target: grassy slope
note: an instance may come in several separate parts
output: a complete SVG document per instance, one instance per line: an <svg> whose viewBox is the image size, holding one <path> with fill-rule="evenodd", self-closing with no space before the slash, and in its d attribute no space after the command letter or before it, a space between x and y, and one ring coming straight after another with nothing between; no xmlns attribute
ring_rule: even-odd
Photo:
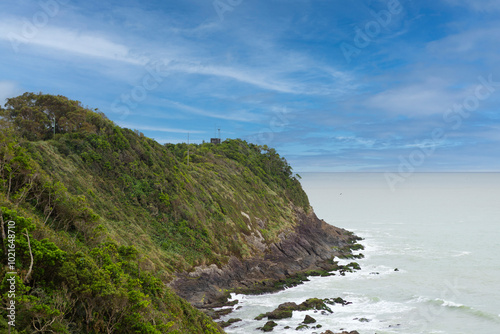
<svg viewBox="0 0 500 334"><path fill-rule="evenodd" d="M267 242L275 241L279 233L295 223L292 206L309 209L308 200L286 162L272 149L249 144L240 140L228 140L217 146L206 144L189 146L191 161L187 164L187 144L161 145L137 132L118 127L101 115L83 107L76 101L45 95L25 95L9 102L3 111L4 121L0 138L1 182L0 204L4 221L16 220L18 252L17 265L20 276L25 282L18 281L18 302L17 331L27 333L41 328L64 332L84 333L117 331L123 333L215 333L221 331L212 321L172 293L165 285L176 271L189 270L199 264L223 264L232 256L245 258L259 253L246 242L245 236L258 229ZM46 127L38 127L45 119L40 110L66 122L53 137ZM27 239L22 233L29 232L34 259L33 274L26 279L30 261ZM5 302L7 287L5 276L0 288Z"/></svg>

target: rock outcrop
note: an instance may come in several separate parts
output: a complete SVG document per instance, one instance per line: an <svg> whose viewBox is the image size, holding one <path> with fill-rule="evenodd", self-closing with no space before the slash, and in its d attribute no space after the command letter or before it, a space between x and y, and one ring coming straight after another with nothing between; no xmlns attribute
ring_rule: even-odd
<svg viewBox="0 0 500 334"><path fill-rule="evenodd" d="M220 268L213 264L209 266L198 267L190 273L179 273L170 286L182 297L198 308L208 308L220 306L221 301L227 294L227 289L250 289L258 285L264 286L273 284L277 281L285 279L295 274L310 270L333 270L335 266L332 260L334 256L340 255L339 249L347 249L358 238L348 231L333 226L320 219L311 210L308 214L299 209L295 209L297 220L294 230L286 231L280 234L280 240L265 246L262 252L246 259L239 259L233 256L226 265Z"/></svg>

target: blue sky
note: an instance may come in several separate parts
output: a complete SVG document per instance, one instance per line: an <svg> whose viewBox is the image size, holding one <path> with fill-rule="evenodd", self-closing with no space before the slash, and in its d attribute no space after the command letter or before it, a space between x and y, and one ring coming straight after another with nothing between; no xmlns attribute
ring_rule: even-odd
<svg viewBox="0 0 500 334"><path fill-rule="evenodd" d="M276 148L292 165L295 171L374 171L378 172L459 171L500 171L500 2L495 0L371 1L309 0L221 0L143 1L9 0L0 2L0 100L29 91L65 95L93 108L98 108L119 125L138 130L162 143L187 141L188 133L191 142L209 141L219 127L223 138L239 138Z"/></svg>

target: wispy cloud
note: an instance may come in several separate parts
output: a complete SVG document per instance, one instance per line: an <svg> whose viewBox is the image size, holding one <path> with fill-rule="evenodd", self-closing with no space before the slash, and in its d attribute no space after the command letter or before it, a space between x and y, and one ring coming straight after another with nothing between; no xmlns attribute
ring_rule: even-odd
<svg viewBox="0 0 500 334"><path fill-rule="evenodd" d="M428 43L426 50L432 55L441 59L446 59L454 62L448 63L451 65L456 65L455 60L463 61L493 60L498 62L500 58L499 52L500 46L497 42L497 37L500 33L500 28L496 26L491 26L487 24L451 34L441 39ZM498 3L500 10L500 1Z"/></svg>
<svg viewBox="0 0 500 334"><path fill-rule="evenodd" d="M190 130L186 129L172 128L156 126L145 125L137 124L132 124L121 122L117 122L118 125L124 128L127 128L137 130L145 130L158 132L177 133L181 133L185 134L190 133L194 133L198 134L205 133L205 131Z"/></svg>
<svg viewBox="0 0 500 334"><path fill-rule="evenodd" d="M165 106L170 106L174 108L188 113L197 115L216 119L229 120L244 122L253 122L257 120L254 114L247 112L242 110L233 112L227 112L227 113L219 111L219 112L210 111L203 109L187 105L180 102L166 99L161 100Z"/></svg>
<svg viewBox="0 0 500 334"><path fill-rule="evenodd" d="M368 98L364 104L367 109L395 115L418 116L422 117L434 114L442 114L455 103L457 102L459 97L465 95L450 90L446 81L438 78L430 78L425 82L414 84L406 85L399 87L394 87L376 94Z"/></svg>
<svg viewBox="0 0 500 334"><path fill-rule="evenodd" d="M112 41L101 33L97 32L80 31L62 27L47 26L42 29L37 30L36 34L27 35L22 31L25 24L24 20L17 18L10 18L0 22L0 39L16 45L31 45L70 53L83 56L87 56L141 65L143 61L131 56L130 49L126 46Z"/></svg>

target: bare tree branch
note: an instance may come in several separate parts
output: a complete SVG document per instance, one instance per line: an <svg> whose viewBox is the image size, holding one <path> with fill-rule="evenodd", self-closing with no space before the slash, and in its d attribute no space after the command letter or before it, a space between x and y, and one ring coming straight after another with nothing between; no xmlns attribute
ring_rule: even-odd
<svg viewBox="0 0 500 334"><path fill-rule="evenodd" d="M5 258L6 260L7 258L6 240L7 239L4 228L4 223L2 210L0 208L0 220L1 224L2 240L3 250Z"/></svg>
<svg viewBox="0 0 500 334"><path fill-rule="evenodd" d="M29 249L31 260L30 266L27 274L23 281L24 283L28 283L32 272L33 264L34 261L32 252L30 242L28 231L29 230L25 229L26 230L25 235L27 237Z"/></svg>

